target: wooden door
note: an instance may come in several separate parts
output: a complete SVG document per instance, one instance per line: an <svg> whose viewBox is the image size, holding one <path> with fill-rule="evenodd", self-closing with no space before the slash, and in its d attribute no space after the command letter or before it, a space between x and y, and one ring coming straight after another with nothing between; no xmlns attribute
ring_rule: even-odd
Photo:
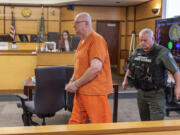
<svg viewBox="0 0 180 135"><path fill-rule="evenodd" d="M119 22L105 21L97 21L96 29L97 33L101 34L105 39L108 45L108 49L110 57L111 65L118 65L118 45L119 29Z"/></svg>

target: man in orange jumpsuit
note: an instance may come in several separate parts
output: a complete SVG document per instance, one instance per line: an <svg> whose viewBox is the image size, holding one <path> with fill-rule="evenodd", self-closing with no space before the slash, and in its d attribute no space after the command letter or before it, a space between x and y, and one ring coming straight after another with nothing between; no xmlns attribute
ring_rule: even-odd
<svg viewBox="0 0 180 135"><path fill-rule="evenodd" d="M74 23L75 33L81 37L77 50L75 54L74 63L74 73L70 81L66 86L66 90L70 92L75 92L75 95L72 114L68 124L74 124L87 123L89 119L91 123L112 123L112 115L110 105L108 99L108 94L112 92L112 79L110 67L110 63L108 51L108 47L106 42L102 36L93 31L92 27L92 23L90 15L84 12L78 14L75 18Z"/></svg>

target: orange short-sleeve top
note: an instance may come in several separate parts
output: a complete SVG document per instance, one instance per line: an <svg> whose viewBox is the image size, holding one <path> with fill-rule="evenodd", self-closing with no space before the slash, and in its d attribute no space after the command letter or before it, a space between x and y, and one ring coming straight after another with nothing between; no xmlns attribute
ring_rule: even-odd
<svg viewBox="0 0 180 135"><path fill-rule="evenodd" d="M95 78L89 82L85 84L79 88L79 92L80 94L91 95L106 95L112 92L112 79L111 72L109 55L108 51L108 47L106 42L103 37L95 32L92 32L83 43L80 40L77 50L75 54L74 61L74 80L75 80L79 79L90 66L90 63L92 59L97 58L102 61L103 65L102 68Z"/></svg>

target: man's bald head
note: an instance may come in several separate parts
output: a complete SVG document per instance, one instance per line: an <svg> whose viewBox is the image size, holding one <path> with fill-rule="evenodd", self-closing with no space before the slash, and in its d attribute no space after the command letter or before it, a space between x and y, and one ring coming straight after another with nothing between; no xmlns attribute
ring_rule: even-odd
<svg viewBox="0 0 180 135"><path fill-rule="evenodd" d="M74 27L76 34L80 36L82 40L83 39L86 39L89 34L93 31L92 26L92 22L91 18L89 14L85 12L83 12L78 14L77 14L75 18L73 27Z"/></svg>
<svg viewBox="0 0 180 135"><path fill-rule="evenodd" d="M75 21L78 21L76 20L81 21L87 21L90 25L91 27L92 23L91 17L87 12L83 12L78 14L77 14L75 18Z"/></svg>

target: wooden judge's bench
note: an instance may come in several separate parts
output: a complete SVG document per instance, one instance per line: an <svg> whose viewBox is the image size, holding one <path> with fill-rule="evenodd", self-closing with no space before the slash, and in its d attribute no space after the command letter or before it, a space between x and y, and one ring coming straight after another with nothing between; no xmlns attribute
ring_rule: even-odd
<svg viewBox="0 0 180 135"><path fill-rule="evenodd" d="M24 80L32 76L34 76L34 69L39 66L45 66L64 65L74 65L73 61L74 57L74 52L36 52L36 48L43 47L44 47L44 44L40 43L18 43L18 47L17 50L12 50L10 46L11 45L9 42L8 46L8 50L0 50L0 59L1 63L0 70L0 94L2 94L23 93L24 85Z"/></svg>

